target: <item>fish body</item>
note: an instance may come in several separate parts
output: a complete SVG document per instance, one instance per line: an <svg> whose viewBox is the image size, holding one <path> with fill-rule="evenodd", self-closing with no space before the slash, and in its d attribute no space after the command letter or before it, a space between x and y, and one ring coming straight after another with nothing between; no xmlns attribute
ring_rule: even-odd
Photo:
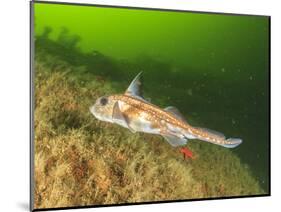
<svg viewBox="0 0 281 212"><path fill-rule="evenodd" d="M134 79L124 94L100 97L90 109L93 115L98 119L104 121L118 124L130 130L134 133L137 132L142 132L152 134L157 134L163 136L171 146L181 146L186 144L189 139L197 139L219 145L230 148L235 147L241 143L242 139L234 138L226 139L224 135L215 131L191 126L174 106L170 106L164 109L163 109L149 102L142 97L141 88L140 73Z"/></svg>

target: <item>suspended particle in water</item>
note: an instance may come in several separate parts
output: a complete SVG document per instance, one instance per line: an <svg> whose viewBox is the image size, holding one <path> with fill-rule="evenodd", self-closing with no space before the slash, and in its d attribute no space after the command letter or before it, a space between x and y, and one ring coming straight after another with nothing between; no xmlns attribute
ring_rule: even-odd
<svg viewBox="0 0 281 212"><path fill-rule="evenodd" d="M172 72L176 73L179 72L179 68L177 67L173 67L172 70Z"/></svg>
<svg viewBox="0 0 281 212"><path fill-rule="evenodd" d="M199 115L195 112L192 112L193 117L194 116L195 116Z"/></svg>
<svg viewBox="0 0 281 212"><path fill-rule="evenodd" d="M236 123L235 119L232 119L232 124L235 125Z"/></svg>
<svg viewBox="0 0 281 212"><path fill-rule="evenodd" d="M93 51L92 54L92 56L97 56L98 55L97 51Z"/></svg>
<svg viewBox="0 0 281 212"><path fill-rule="evenodd" d="M225 68L221 68L221 70L224 74L225 71Z"/></svg>
<svg viewBox="0 0 281 212"><path fill-rule="evenodd" d="M168 88L172 86L170 84L165 84L167 85L164 87Z"/></svg>
<svg viewBox="0 0 281 212"><path fill-rule="evenodd" d="M252 80L253 80L253 76L250 76L249 79Z"/></svg>
<svg viewBox="0 0 281 212"><path fill-rule="evenodd" d="M193 94L192 89L188 89L187 92L189 96L192 96Z"/></svg>

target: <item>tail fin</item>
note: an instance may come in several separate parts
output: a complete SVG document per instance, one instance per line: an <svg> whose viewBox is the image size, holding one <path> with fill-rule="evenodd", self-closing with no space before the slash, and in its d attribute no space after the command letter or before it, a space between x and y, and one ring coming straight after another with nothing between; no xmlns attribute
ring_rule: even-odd
<svg viewBox="0 0 281 212"><path fill-rule="evenodd" d="M234 148L241 144L242 143L242 139L238 138L230 138L226 140L224 144L221 145L225 147L228 148Z"/></svg>

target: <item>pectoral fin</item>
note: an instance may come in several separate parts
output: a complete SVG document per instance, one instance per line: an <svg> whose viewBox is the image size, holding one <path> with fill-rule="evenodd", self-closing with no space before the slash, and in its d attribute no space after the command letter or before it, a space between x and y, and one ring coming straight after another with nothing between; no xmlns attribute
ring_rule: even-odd
<svg viewBox="0 0 281 212"><path fill-rule="evenodd" d="M171 135L162 135L168 142L168 143L174 147L185 145L188 141L187 139L179 138L175 136Z"/></svg>
<svg viewBox="0 0 281 212"><path fill-rule="evenodd" d="M125 115L124 115L120 109L118 101L114 104L112 116L112 119L113 121L118 124L129 129L131 132L135 133L136 131L130 127L128 117Z"/></svg>

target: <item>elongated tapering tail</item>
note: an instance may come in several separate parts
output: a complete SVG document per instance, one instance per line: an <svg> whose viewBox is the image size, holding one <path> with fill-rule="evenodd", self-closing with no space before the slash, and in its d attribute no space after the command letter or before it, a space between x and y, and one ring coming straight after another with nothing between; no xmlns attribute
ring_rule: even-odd
<svg viewBox="0 0 281 212"><path fill-rule="evenodd" d="M204 128L194 128L193 130L193 134L194 138L204 141L214 144L226 147L227 148L234 148L241 144L242 143L242 139L238 138L230 138L226 139L224 135L222 133L212 130ZM188 132L186 136L188 139L188 135L190 138L190 132Z"/></svg>

